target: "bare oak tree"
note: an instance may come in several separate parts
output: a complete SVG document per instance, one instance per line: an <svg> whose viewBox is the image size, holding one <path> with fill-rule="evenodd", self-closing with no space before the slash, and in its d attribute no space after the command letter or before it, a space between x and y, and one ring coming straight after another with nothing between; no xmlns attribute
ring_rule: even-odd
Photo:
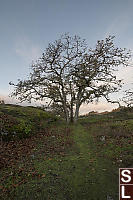
<svg viewBox="0 0 133 200"><path fill-rule="evenodd" d="M118 80L114 73L119 67L128 65L128 61L130 57L130 51L116 47L115 46L113 41L115 36L110 36L101 41L97 41L95 48L88 48L85 40L83 40L78 36L71 37L69 34L65 34L53 43L50 43L43 54L42 57L31 66L32 71L29 76L27 80L18 80L17 84L10 82L15 88L12 94L22 102L27 101L31 102L32 99L37 100L42 100L47 99L49 106L52 105L62 110L64 114L66 121L73 121L78 119L80 106L84 103L88 103L93 102L94 99L98 99L103 96L107 101L112 102L109 97L109 93L117 92L122 86L121 80Z"/></svg>

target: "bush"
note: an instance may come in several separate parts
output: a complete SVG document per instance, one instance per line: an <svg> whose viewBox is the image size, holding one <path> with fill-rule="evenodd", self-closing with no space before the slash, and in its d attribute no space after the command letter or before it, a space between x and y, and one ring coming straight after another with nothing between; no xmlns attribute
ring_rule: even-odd
<svg viewBox="0 0 133 200"><path fill-rule="evenodd" d="M1 114L0 117L0 136L2 140L6 140L7 141L11 139L13 136L14 138L14 134L13 129L14 125L17 125L17 120L14 118L10 116L3 114Z"/></svg>
<svg viewBox="0 0 133 200"><path fill-rule="evenodd" d="M24 138L29 137L32 131L32 124L29 122L22 120L18 123L18 124L13 127L13 132L15 133L17 137L21 139Z"/></svg>
<svg viewBox="0 0 133 200"><path fill-rule="evenodd" d="M16 139L18 138L20 139L28 137L32 134L37 133L44 130L45 128L51 124L55 123L59 118L52 114L44 111L35 107L25 107L7 104L0 104L0 138L4 141L8 141L12 139Z"/></svg>
<svg viewBox="0 0 133 200"><path fill-rule="evenodd" d="M22 120L17 120L17 119L13 117L8 115L3 114L1 115L0 116L0 136L3 141L8 141L14 138L22 138L29 137L30 133L31 135L32 129L32 124L30 122Z"/></svg>
<svg viewBox="0 0 133 200"><path fill-rule="evenodd" d="M4 100L0 99L0 104L5 104Z"/></svg>

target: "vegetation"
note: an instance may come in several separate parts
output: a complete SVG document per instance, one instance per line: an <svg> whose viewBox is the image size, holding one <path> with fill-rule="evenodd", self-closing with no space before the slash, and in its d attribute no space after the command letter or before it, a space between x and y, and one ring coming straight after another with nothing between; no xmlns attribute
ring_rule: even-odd
<svg viewBox="0 0 133 200"><path fill-rule="evenodd" d="M3 99L0 99L0 104L5 104L5 103Z"/></svg>
<svg viewBox="0 0 133 200"><path fill-rule="evenodd" d="M124 47L124 49L119 48L114 45L113 36L110 36L104 39L106 40L97 41L95 48L88 48L86 41L77 36L72 37L66 34L60 38L53 43L50 43L43 54L42 57L31 66L32 71L29 76L28 80L19 80L17 84L9 83L15 87L15 89L12 95L18 98L21 102L25 101L38 100L46 100L48 102L48 106L55 110L64 114L65 118L67 122L69 121L73 122L73 120L77 121L79 115L79 111L80 107L83 103L89 103L100 98L100 97L104 97L107 101L115 103L120 103L116 101L114 102L110 100L109 94L114 92L118 92L122 85L121 81L114 75L114 71L117 71L119 67L128 66L128 62L131 56L130 51L127 51Z"/></svg>
<svg viewBox="0 0 133 200"><path fill-rule="evenodd" d="M11 137L9 140L2 138L0 149L0 199L4 200L9 199L17 200L22 199L32 199L75 200L81 200L85 199L96 200L103 200L110 199L117 200L119 191L118 190L118 167L132 167L133 159L133 150L132 146L133 142L133 108L124 108L119 110L115 110L111 113L103 114L92 113L91 115L80 117L78 123L73 125L67 125L64 120L56 117L49 113L37 108L31 107L24 107L4 104L6 105L0 105L0 116L6 116L3 121L2 128L9 131L11 135L15 129L18 136L22 132L24 137ZM27 131L28 137L25 136Z"/></svg>
<svg viewBox="0 0 133 200"><path fill-rule="evenodd" d="M53 122L57 120L58 119L57 117L38 108L30 107L26 107L4 104L0 104L0 136L2 141L8 141L12 139L23 138L28 137L32 134L38 132L36 131L40 131L42 127L44 128L49 125L50 122Z"/></svg>

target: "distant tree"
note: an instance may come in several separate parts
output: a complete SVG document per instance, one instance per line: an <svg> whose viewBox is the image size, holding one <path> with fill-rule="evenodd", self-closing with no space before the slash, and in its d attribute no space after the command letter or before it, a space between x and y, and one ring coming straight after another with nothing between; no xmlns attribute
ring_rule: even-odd
<svg viewBox="0 0 133 200"><path fill-rule="evenodd" d="M92 111L88 113L90 114L88 115L94 115L99 113L96 111Z"/></svg>
<svg viewBox="0 0 133 200"><path fill-rule="evenodd" d="M0 99L0 104L5 104L5 103L3 99Z"/></svg>
<svg viewBox="0 0 133 200"><path fill-rule="evenodd" d="M42 100L47 99L49 105L59 109L63 111L65 118L67 122L71 121L72 122L78 120L80 106L84 103L88 103L93 102L96 98L97 100L101 97L104 97L107 101L112 102L109 97L109 93L117 92L122 86L121 80L117 79L117 77L113 73L118 70L118 67L123 65L126 66L128 65L128 61L130 57L130 51L116 47L113 42L114 36L110 36L102 40L98 40L96 44L95 48L88 48L86 41L77 36L72 37L68 34L64 34L64 35L54 42L49 44L45 51L40 59L34 63L33 63L31 67L32 71L29 76L27 80L18 80L17 84L10 82L15 88L11 95L19 99L21 102L26 101L31 102L32 99L37 100Z"/></svg>

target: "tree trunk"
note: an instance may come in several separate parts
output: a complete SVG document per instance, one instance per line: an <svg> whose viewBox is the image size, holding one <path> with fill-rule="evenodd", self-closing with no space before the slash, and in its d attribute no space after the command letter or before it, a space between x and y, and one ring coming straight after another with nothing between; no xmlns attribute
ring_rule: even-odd
<svg viewBox="0 0 133 200"><path fill-rule="evenodd" d="M69 116L67 112L66 118L66 122L69 123L70 119L69 120Z"/></svg>
<svg viewBox="0 0 133 200"><path fill-rule="evenodd" d="M65 95L63 84L62 87L62 96L64 97L61 97L63 108L65 116L66 122L69 123L69 114L66 103L66 93Z"/></svg>
<svg viewBox="0 0 133 200"><path fill-rule="evenodd" d="M82 88L79 88L78 94L77 95L76 108L75 112L74 121L77 122L79 115L79 109L81 105L81 94Z"/></svg>
<svg viewBox="0 0 133 200"><path fill-rule="evenodd" d="M63 108L64 106L64 111L66 122L69 123L69 114L66 107L64 105Z"/></svg>
<svg viewBox="0 0 133 200"><path fill-rule="evenodd" d="M70 90L71 94L70 92L71 96L70 107L70 122L73 123L74 122L73 109L74 99L73 88L70 80Z"/></svg>
<svg viewBox="0 0 133 200"><path fill-rule="evenodd" d="M79 115L79 111L80 105L78 104L80 103L76 104L76 108L75 113L74 121L77 122Z"/></svg>
<svg viewBox="0 0 133 200"><path fill-rule="evenodd" d="M73 123L74 122L73 111L73 100L71 100L71 104L70 113L70 122Z"/></svg>

